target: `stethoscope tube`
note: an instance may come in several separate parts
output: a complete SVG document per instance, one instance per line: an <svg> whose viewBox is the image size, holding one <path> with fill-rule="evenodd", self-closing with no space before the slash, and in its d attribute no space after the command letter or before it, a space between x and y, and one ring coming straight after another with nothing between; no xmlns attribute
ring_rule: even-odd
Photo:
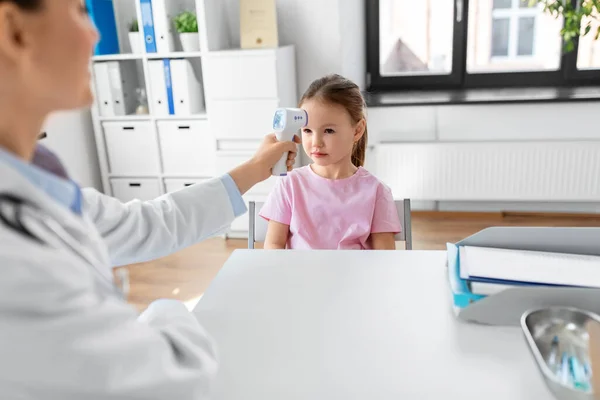
<svg viewBox="0 0 600 400"><path fill-rule="evenodd" d="M61 226L59 222L49 216L41 214L41 210L31 205L26 204L25 201L9 194L0 194L0 221L12 228L15 229L38 242L39 245L50 245L49 241L45 241L41 238L51 238L53 235L61 243L53 243L54 247L66 246L87 264L91 266L96 275L100 276L101 280L108 290L115 293L121 298L126 299L129 289L129 279L127 270L118 270L117 275L121 284L121 288L103 272L105 268L103 263L99 260L87 249L74 238ZM14 217L12 222L2 211L1 204L7 201L14 209ZM38 222L37 226L33 221ZM29 222L25 221L30 218Z"/></svg>

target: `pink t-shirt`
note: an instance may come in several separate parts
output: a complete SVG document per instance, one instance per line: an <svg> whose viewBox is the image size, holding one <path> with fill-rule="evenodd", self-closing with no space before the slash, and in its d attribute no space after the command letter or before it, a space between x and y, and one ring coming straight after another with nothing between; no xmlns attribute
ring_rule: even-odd
<svg viewBox="0 0 600 400"><path fill-rule="evenodd" d="M280 180L260 212L260 216L289 226L290 233L287 244L288 249L370 249L368 240L371 233L400 233L401 226L391 190L363 168L359 168L354 175L346 179L330 180L317 175L309 165L294 170Z"/></svg>

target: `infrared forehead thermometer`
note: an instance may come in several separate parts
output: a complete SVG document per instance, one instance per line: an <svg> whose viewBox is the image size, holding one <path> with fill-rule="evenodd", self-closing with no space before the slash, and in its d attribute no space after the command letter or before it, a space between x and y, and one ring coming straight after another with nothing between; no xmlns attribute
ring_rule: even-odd
<svg viewBox="0 0 600 400"><path fill-rule="evenodd" d="M300 129L306 126L308 121L308 116L305 110L297 108L280 108L275 111L273 122L273 129L276 135L277 141L293 141L294 137ZM276 176L283 176L287 175L287 165L288 153L285 153L273 168L272 174Z"/></svg>

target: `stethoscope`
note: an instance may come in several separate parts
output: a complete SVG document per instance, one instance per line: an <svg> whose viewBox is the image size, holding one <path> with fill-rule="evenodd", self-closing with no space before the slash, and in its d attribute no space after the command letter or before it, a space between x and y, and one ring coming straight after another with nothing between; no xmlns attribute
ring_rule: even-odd
<svg viewBox="0 0 600 400"><path fill-rule="evenodd" d="M92 269L101 279L101 281L108 290L115 293L121 298L126 299L129 292L129 276L127 270L123 269L117 271L116 274L120 284L108 277L103 271L105 269L104 265L98 258L82 245L66 231L58 221L47 215L42 214L42 210L13 195L0 193L0 223L3 222L11 228L16 230L43 245L52 245L48 242L41 239L42 237L49 238L54 237L58 239L57 243L53 243L54 247L58 247L65 246L85 262L92 267ZM12 220L8 215L3 213L2 204L12 206L13 214ZM32 222L25 222L28 218ZM39 224L32 223L34 220Z"/></svg>

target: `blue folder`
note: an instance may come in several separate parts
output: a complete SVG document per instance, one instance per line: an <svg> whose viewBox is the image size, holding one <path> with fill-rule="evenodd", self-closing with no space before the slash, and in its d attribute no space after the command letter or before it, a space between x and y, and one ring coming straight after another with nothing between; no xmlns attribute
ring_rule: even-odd
<svg viewBox="0 0 600 400"><path fill-rule="evenodd" d="M157 51L153 18L152 4L152 0L140 0L141 13L142 25L144 36L144 40L147 53L156 53Z"/></svg>
<svg viewBox="0 0 600 400"><path fill-rule="evenodd" d="M86 5L89 11L90 18L94 23L100 35L100 39L94 50L94 55L118 54L120 52L117 29L113 4L113 0L86 0Z"/></svg>

